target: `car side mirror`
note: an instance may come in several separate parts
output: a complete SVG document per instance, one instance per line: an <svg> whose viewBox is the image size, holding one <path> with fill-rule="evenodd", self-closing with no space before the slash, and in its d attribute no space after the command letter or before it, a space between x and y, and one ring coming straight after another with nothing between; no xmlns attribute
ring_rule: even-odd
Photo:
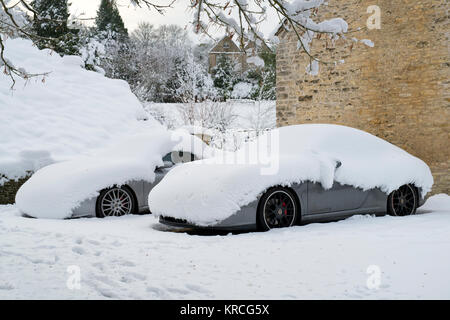
<svg viewBox="0 0 450 320"><path fill-rule="evenodd" d="M339 169L337 168L341 167L342 164L341 161L337 160L339 161L336 161L335 169Z"/></svg>

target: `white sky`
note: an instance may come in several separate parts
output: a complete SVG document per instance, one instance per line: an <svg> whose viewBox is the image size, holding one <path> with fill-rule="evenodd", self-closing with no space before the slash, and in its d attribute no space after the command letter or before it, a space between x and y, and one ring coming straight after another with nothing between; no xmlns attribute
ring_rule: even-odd
<svg viewBox="0 0 450 320"><path fill-rule="evenodd" d="M129 0L117 0L117 4L126 28L131 32L136 28L139 22L148 22L157 26L164 24L176 24L191 31L192 12L188 11L189 0L176 0L172 8L167 8L164 15L159 14L157 11L143 7L141 8L133 6ZM83 18L95 18L97 10L101 0L71 0L71 5L70 9L71 13L78 16L84 12ZM261 31L267 36L277 26L277 19L275 15L273 18L269 18L261 27ZM219 37L224 34L224 30L209 30L214 36ZM200 42L206 36L197 36L190 32L192 39ZM170 3L170 0L154 0L155 3ZM93 22L85 22L91 25Z"/></svg>

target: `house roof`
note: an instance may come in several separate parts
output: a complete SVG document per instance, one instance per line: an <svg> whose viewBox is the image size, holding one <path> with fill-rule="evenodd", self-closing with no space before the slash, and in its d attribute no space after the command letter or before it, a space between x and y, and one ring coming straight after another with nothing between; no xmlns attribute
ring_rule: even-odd
<svg viewBox="0 0 450 320"><path fill-rule="evenodd" d="M211 55L211 53L216 54L240 54L250 49L252 49L256 48L256 44L254 41L250 41L245 47L244 51L240 49L238 45L234 42L230 36L226 35L213 46L209 52ZM263 51L270 50L270 49L265 43L261 43L263 44L259 45L257 51ZM227 50L223 50L223 44L227 41L230 45L228 49Z"/></svg>
<svg viewBox="0 0 450 320"><path fill-rule="evenodd" d="M227 35L217 42L209 52L210 53L243 53L240 49L232 39L233 38ZM229 43L229 48L226 50L223 49L225 43Z"/></svg>
<svg viewBox="0 0 450 320"><path fill-rule="evenodd" d="M284 32L288 32L287 26L288 24L286 18L284 18L279 24L278 28L275 33L275 36L277 36L284 31Z"/></svg>

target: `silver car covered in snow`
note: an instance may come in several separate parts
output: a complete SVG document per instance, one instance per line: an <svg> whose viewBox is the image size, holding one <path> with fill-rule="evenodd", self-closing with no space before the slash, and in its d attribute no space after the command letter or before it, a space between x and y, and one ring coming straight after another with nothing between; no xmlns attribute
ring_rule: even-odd
<svg viewBox="0 0 450 320"><path fill-rule="evenodd" d="M223 229L253 229L266 230L310 222L336 220L358 214L388 214L402 216L414 214L417 208L424 203L424 196L431 188L433 180L429 167L421 160L382 139L360 130L343 126L320 124L309 124L278 128L252 142L245 148L239 150L234 159L244 158L260 145L270 145L269 160L277 165L271 174L263 173L265 163L227 163L215 158L185 165L171 172L149 195L150 210L159 216L161 223L172 226ZM167 201L169 193L173 201ZM270 135L276 136L275 140Z"/></svg>

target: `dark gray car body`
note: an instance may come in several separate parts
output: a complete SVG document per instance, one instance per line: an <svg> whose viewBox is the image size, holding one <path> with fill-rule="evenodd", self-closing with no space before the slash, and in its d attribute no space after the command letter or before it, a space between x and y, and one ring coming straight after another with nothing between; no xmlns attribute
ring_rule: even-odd
<svg viewBox="0 0 450 320"><path fill-rule="evenodd" d="M320 183L309 182L305 182L300 184L294 184L290 187L296 194L300 211L300 223L320 222L337 220L349 217L356 214L385 214L387 210L388 195L377 188L368 190L364 190L347 185L343 185L335 182L331 189L325 190ZM207 227L211 229L236 230L257 230L257 212L260 196L253 202L240 208L240 210L228 218L214 225ZM167 225L178 227L189 227L204 228L190 224L183 220L175 219L168 217L161 217L160 222ZM420 197L420 190L416 192L419 207L424 203L424 199Z"/></svg>
<svg viewBox="0 0 450 320"><path fill-rule="evenodd" d="M144 212L148 211L148 196L153 187L154 187L163 179L165 175L177 165L186 162L197 160L200 158L189 152L177 151L173 151L163 158L165 166L155 169L155 179L151 182L143 180L132 180L123 185L127 186L132 190L138 213ZM89 199L84 200L79 206L72 210L72 214L71 218L86 217L96 217L96 207L98 195Z"/></svg>
<svg viewBox="0 0 450 320"><path fill-rule="evenodd" d="M152 182L142 180L136 181L131 181L125 184L133 191L135 198L137 204L138 212L144 212L148 211L148 195L152 188L158 184L163 178L171 168L160 168L155 170L155 180ZM72 211L72 218L83 217L96 217L96 208L97 196L92 198L91 198L84 201L76 208Z"/></svg>

